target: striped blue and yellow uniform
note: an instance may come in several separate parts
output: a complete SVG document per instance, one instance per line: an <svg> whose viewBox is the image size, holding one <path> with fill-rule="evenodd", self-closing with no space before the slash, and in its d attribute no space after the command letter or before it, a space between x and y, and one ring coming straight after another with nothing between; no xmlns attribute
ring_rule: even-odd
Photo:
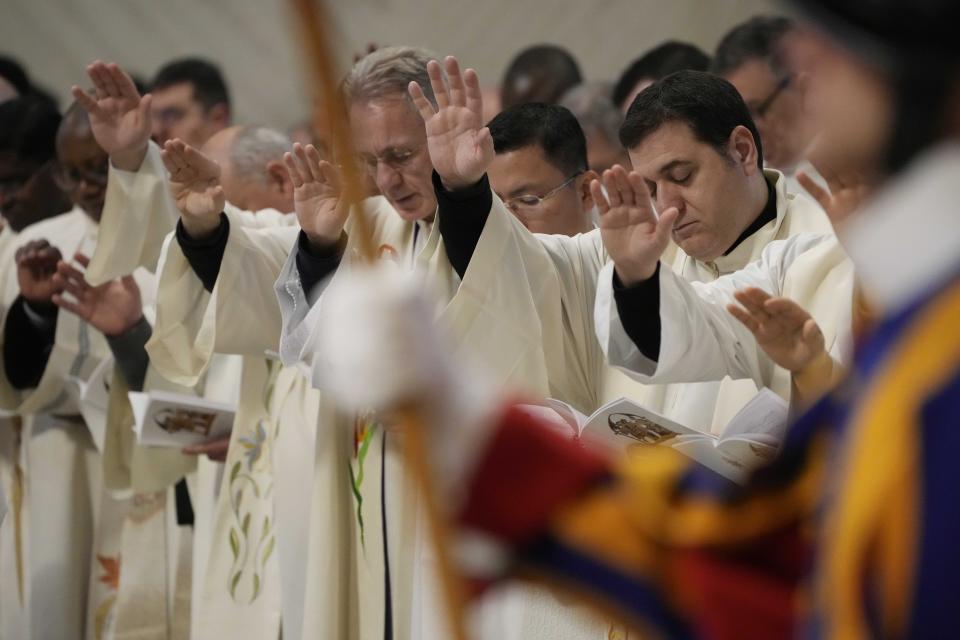
<svg viewBox="0 0 960 640"><path fill-rule="evenodd" d="M842 387L818 403L792 426L778 460L743 486L735 485L666 448L646 448L613 466L604 457L555 435L526 413L510 408L478 465L461 518L463 526L484 533L516 551L516 571L577 592L654 637L768 638L955 637L960 593L960 277L880 323L858 350L855 369Z"/></svg>

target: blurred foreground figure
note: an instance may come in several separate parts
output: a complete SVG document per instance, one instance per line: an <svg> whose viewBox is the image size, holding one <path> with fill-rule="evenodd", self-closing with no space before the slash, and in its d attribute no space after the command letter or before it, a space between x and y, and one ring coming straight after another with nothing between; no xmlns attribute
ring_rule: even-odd
<svg viewBox="0 0 960 640"><path fill-rule="evenodd" d="M801 192L795 177L799 170L812 175L818 175L808 160L816 132L811 111L809 91L811 78L805 70L791 68L786 57L785 45L794 28L793 20L778 16L756 16L732 29L721 41L715 53L710 71L725 78L735 86L748 106L759 131L764 148L767 165L783 172L790 184L791 192Z"/></svg>
<svg viewBox="0 0 960 640"><path fill-rule="evenodd" d="M956 4L834 3L797 2L819 29L799 34L789 51L816 74L816 93L832 166L884 177L882 190L840 230L866 292L880 315L873 329L862 335L852 376L795 422L777 461L739 488L667 449L648 448L619 465L559 436L517 407L494 406L480 379L467 377L422 321L420 291L410 284L377 276L331 295L319 345L339 382L334 389L348 403L387 407L418 400L432 420L426 440L442 498L461 526L465 570L484 584L517 570L583 593L656 637L763 638L949 637L954 631L960 555L953 550L960 531L960 504L953 493L960 442L956 416L960 414L960 226L956 221L956 179L960 174L955 76L914 66L933 54L946 70L959 56L952 30L959 17ZM365 338L364 350L347 348L353 331ZM892 260L907 247L909 260Z"/></svg>

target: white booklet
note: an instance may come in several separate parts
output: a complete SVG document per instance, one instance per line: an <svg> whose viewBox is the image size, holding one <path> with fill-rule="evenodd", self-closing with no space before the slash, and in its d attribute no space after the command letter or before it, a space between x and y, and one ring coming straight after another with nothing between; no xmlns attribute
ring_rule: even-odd
<svg viewBox="0 0 960 640"><path fill-rule="evenodd" d="M556 425L558 416L578 436L592 437L621 450L637 445L665 444L672 447L735 482L743 482L750 471L770 461L776 454L786 432L788 417L788 404L771 390L764 388L733 417L719 436L674 422L625 398L615 400L603 406L590 416L586 416L567 404L555 399L547 399L541 407L527 407L537 414L547 409L553 416L548 416Z"/></svg>
<svg viewBox="0 0 960 640"><path fill-rule="evenodd" d="M230 433L234 419L236 407L190 395L159 391L145 392L130 392L129 397L135 420L133 427L140 445L177 448L200 444Z"/></svg>

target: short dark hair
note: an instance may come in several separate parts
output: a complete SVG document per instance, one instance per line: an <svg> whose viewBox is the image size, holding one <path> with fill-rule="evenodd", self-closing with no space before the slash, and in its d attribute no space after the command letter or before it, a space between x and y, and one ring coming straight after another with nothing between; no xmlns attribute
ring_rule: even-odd
<svg viewBox="0 0 960 640"><path fill-rule="evenodd" d="M23 96L0 103L0 151L11 153L19 159L41 165L55 158L56 154L55 140L61 120L61 116L56 105L50 99L34 94Z"/></svg>
<svg viewBox="0 0 960 640"><path fill-rule="evenodd" d="M58 102L57 98L47 89L32 82L27 71L21 63L15 58L8 55L0 55L0 76L10 84L17 92L19 96L36 95L51 102L56 106Z"/></svg>
<svg viewBox="0 0 960 640"><path fill-rule="evenodd" d="M667 41L648 51L631 63L621 75L614 87L613 94L613 102L617 107L622 109L626 100L640 81L647 78L656 81L680 70L706 71L710 64L710 56L695 45L678 41Z"/></svg>
<svg viewBox="0 0 960 640"><path fill-rule="evenodd" d="M502 81L501 100L504 108L527 102L557 103L565 92L582 81L582 77L576 61L566 49L553 45L535 45L524 50L516 56L509 66Z"/></svg>
<svg viewBox="0 0 960 640"><path fill-rule="evenodd" d="M778 78L789 76L789 70L783 57L780 46L783 37L794 28L794 23L791 19L781 16L761 16L753 17L734 28L724 36L718 45L714 56L710 71L718 75L726 75L752 60L761 60L767 63Z"/></svg>
<svg viewBox="0 0 960 640"><path fill-rule="evenodd" d="M0 55L0 77L8 81L17 91L21 95L25 95L31 92L32 88L32 84L29 78L27 71L19 61L12 57L7 55Z"/></svg>
<svg viewBox="0 0 960 640"><path fill-rule="evenodd" d="M194 98L207 110L219 104L224 104L230 109L230 99L228 89L220 69L215 64L200 58L184 58L169 62L160 69L155 76L151 85L151 91L157 91L180 83L188 83L192 86Z"/></svg>
<svg viewBox="0 0 960 640"><path fill-rule="evenodd" d="M541 103L525 103L508 108L492 119L488 125L493 140L496 153L500 154L533 145L540 147L548 161L567 176L586 170L588 166L586 140L584 133L575 116L566 107Z"/></svg>
<svg viewBox="0 0 960 640"><path fill-rule="evenodd" d="M620 131L620 139L623 146L628 149L634 148L648 136L669 122L683 122L689 126L696 139L715 148L720 154L726 156L726 151L731 132L738 126L744 126L751 132L757 151L758 166L763 167L763 157L760 137L746 104L734 86L723 78L708 73L696 71L680 71L658 81L640 92L630 107Z"/></svg>

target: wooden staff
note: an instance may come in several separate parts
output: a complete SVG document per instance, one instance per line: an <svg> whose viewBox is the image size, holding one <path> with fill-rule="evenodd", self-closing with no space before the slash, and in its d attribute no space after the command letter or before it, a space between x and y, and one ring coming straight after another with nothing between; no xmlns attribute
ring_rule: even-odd
<svg viewBox="0 0 960 640"><path fill-rule="evenodd" d="M332 150L346 159L353 159L353 147L344 105L339 97L332 52L323 25L328 24L322 0L291 0L310 65L308 82L313 94L313 122L317 130L330 130ZM398 409L401 429L405 435L405 449L407 470L413 474L423 498L426 514L438 557L438 569L454 640L468 640L464 624L465 600L462 582L454 569L449 550L447 526L439 511L430 482L421 412L414 405ZM351 213L362 259L370 265L376 259L374 242L371 227L361 207L354 206ZM349 204L362 201L363 192L355 164L350 160L340 165L343 194Z"/></svg>

